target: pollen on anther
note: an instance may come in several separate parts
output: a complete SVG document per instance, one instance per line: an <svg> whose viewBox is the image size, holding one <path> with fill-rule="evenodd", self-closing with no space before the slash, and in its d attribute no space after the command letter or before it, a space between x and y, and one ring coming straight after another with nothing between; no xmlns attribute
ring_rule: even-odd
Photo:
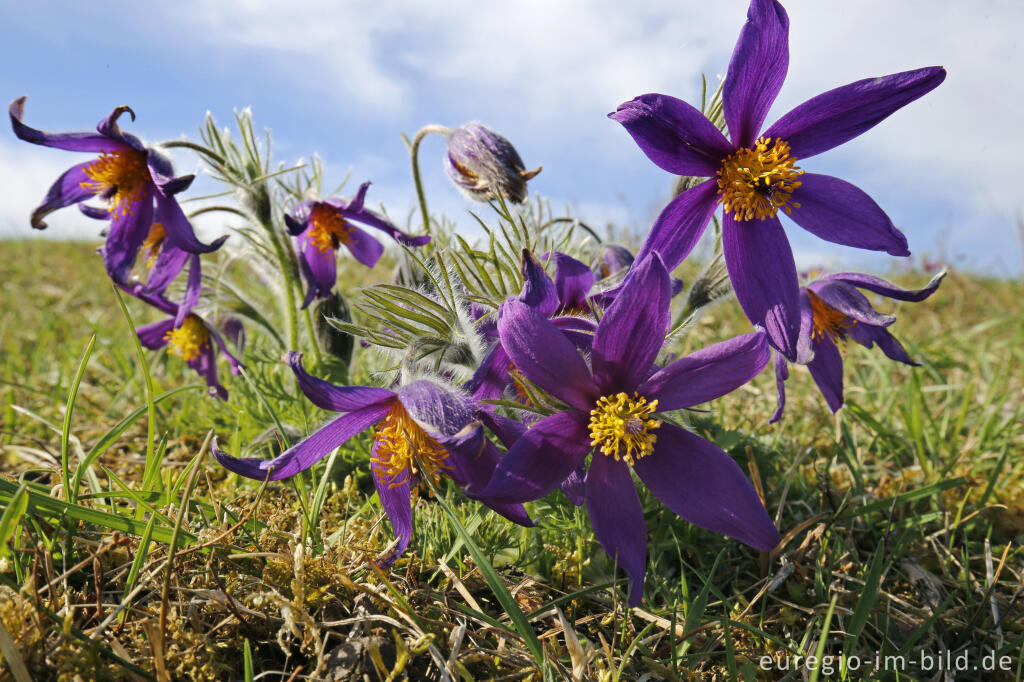
<svg viewBox="0 0 1024 682"><path fill-rule="evenodd" d="M803 184L796 178L804 172L795 166L796 158L791 156L789 143L779 139L759 138L753 148L741 148L725 159L717 174L718 193L726 213L731 213L734 220L743 221L755 219L762 220L776 216L780 208L788 214L801 204L791 201L792 193Z"/></svg>
<svg viewBox="0 0 1024 682"><path fill-rule="evenodd" d="M603 454L625 462L631 465L637 460L652 453L656 439L655 431L662 423L649 417L657 410L658 400L648 402L645 398L634 393L632 399L627 393L619 393L601 397L592 411L589 426L592 446L599 447Z"/></svg>
<svg viewBox="0 0 1024 682"><path fill-rule="evenodd" d="M307 236L310 242L319 252L324 253L336 248L340 244L351 244L354 232L353 226L330 205L318 203L313 206L310 219L310 226Z"/></svg>
<svg viewBox="0 0 1024 682"><path fill-rule="evenodd" d="M380 474L389 481L392 488L408 482L413 475L428 476L437 482L443 472L451 467L446 460L449 455L448 451L419 427L401 404L396 401L392 406L376 431L374 438L375 443L371 461Z"/></svg>

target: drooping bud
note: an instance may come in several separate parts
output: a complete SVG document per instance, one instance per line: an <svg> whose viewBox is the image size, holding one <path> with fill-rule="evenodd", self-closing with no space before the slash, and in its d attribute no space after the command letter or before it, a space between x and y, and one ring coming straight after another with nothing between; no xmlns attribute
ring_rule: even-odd
<svg viewBox="0 0 1024 682"><path fill-rule="evenodd" d="M448 136L447 151L444 161L446 172L459 189L469 198L479 201L487 201L500 195L510 202L523 203L528 196L527 181L541 172L541 167L527 171L518 153L508 140L478 123L469 123L452 131Z"/></svg>

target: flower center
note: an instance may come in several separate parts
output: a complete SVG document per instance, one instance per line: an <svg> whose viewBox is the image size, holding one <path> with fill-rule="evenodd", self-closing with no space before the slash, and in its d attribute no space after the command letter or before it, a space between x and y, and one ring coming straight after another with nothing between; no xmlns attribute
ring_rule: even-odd
<svg viewBox="0 0 1024 682"><path fill-rule="evenodd" d="M658 400L648 403L646 399L635 393L631 399L626 393L619 393L613 396L604 396L599 399L595 408L591 412L589 426L592 446L599 446L602 453L632 465L635 460L652 453L657 436L651 432L660 427L661 422L648 417L656 411Z"/></svg>
<svg viewBox="0 0 1024 682"><path fill-rule="evenodd" d="M92 180L79 183L82 187L97 194L110 203L110 212L118 216L132 213L134 204L141 200L151 179L148 170L145 153L134 149L129 149L101 153L98 159L84 168L84 173Z"/></svg>
<svg viewBox="0 0 1024 682"><path fill-rule="evenodd" d="M717 174L717 182L720 199L726 213L732 212L734 220L741 221L756 219L761 220L776 216L780 207L789 215L792 207L800 207L799 203L790 201L792 192L803 184L795 178L804 172L795 166L796 158L790 156L788 143L777 138L772 144L771 138L762 138L757 140L753 149L742 148L726 158Z"/></svg>
<svg viewBox="0 0 1024 682"><path fill-rule="evenodd" d="M807 293L811 305L813 320L812 339L823 340L827 335L834 343L846 339L850 328L856 324L856 320L849 317L827 304L817 295L808 288Z"/></svg>
<svg viewBox="0 0 1024 682"><path fill-rule="evenodd" d="M142 249L147 251L147 269L151 269L160 255L163 243L166 237L166 233L162 223L157 222L152 224L151 228L147 237L143 243Z"/></svg>
<svg viewBox="0 0 1024 682"><path fill-rule="evenodd" d="M209 333L199 317L190 313L185 319L181 326L168 331L163 338L169 343L169 352L181 358L186 362L190 362L194 359L205 349L209 347Z"/></svg>
<svg viewBox="0 0 1024 682"><path fill-rule="evenodd" d="M309 242L322 253L338 248L339 243L348 245L352 240L353 228L335 209L328 205L317 204L312 208L311 225L308 235Z"/></svg>
<svg viewBox="0 0 1024 682"><path fill-rule="evenodd" d="M376 444L371 460L387 478L394 480L389 487L396 487L405 483L415 474L424 474L437 481L445 469L452 468L446 461L449 455L447 451L419 427L400 403L396 401L378 427L374 437Z"/></svg>

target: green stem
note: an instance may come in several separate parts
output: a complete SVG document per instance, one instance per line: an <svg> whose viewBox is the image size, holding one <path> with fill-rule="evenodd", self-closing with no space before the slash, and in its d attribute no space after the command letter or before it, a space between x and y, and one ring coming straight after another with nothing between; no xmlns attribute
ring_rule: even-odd
<svg viewBox="0 0 1024 682"><path fill-rule="evenodd" d="M304 311L310 343L313 351L315 361L318 366L323 366L323 358L318 340L314 320L310 309L308 306Z"/></svg>
<svg viewBox="0 0 1024 682"><path fill-rule="evenodd" d="M450 130L443 126L435 124L430 124L420 129L414 137L410 146L411 162L413 176L422 215L424 232L430 234L430 222L425 195L422 184L418 161L418 154L419 146L423 138L428 134L432 133L449 134Z"/></svg>

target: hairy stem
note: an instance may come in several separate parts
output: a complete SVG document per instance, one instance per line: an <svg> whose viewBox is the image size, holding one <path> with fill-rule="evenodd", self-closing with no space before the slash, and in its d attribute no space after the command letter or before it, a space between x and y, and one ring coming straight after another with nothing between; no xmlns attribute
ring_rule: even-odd
<svg viewBox="0 0 1024 682"><path fill-rule="evenodd" d="M422 215L424 231L428 234L430 233L430 222L425 195L422 184L418 161L418 152L420 143L425 136L431 133L438 133L447 135L450 131L448 128L437 124L430 124L420 129L414 137L410 145L411 163L414 182L416 189Z"/></svg>

